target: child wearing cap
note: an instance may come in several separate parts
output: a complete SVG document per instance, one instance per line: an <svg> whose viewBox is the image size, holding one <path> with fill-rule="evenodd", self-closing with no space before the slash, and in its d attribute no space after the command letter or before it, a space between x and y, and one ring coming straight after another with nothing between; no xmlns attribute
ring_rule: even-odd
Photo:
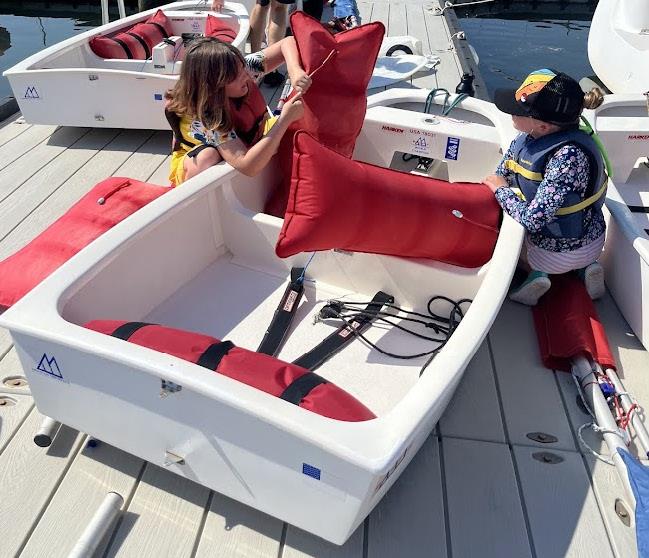
<svg viewBox="0 0 649 558"><path fill-rule="evenodd" d="M499 110L512 115L513 125L521 133L513 141L494 174L484 179L503 209L526 229L525 245L530 272L526 280L510 294L511 300L533 306L551 286L550 275L577 271L584 281L589 294L594 300L605 293L603 269L597 260L604 246L605 222L601 208L604 202L607 180L602 156L592 137L579 129L580 114L584 108L596 108L604 99L599 88L584 94L577 82L568 75L548 69L542 69L531 73L517 90L498 89L494 101Z"/></svg>

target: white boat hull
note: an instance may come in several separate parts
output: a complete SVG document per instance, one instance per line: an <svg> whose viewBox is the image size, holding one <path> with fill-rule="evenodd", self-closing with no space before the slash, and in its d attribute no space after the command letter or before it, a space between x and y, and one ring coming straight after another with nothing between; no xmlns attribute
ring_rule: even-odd
<svg viewBox="0 0 649 558"><path fill-rule="evenodd" d="M602 105L594 111L585 111L585 115L591 123L605 146L613 166L613 178L609 182L606 204L608 212L607 238L602 260L605 270L605 279L608 288L629 325L645 347L649 347L649 169L644 163L649 152L649 115L645 96L639 95L607 95Z"/></svg>
<svg viewBox="0 0 649 558"><path fill-rule="evenodd" d="M588 42L588 52L589 60L597 76L611 92L621 94L643 93L649 89L649 4L644 0L599 0L590 28Z"/></svg>
<svg viewBox="0 0 649 558"><path fill-rule="evenodd" d="M154 68L153 60L106 60L96 56L87 43L95 36L108 34L146 19L156 12L157 8L116 21L63 41L28 58L5 72L25 120L30 123L67 126L145 129L169 129L164 113L164 93L177 82L181 62L177 62L172 74L157 73L164 71ZM162 8L171 22L175 35L203 30L208 13L229 20L238 32L233 44L243 52L249 30L247 9L241 4L226 2L224 12L220 14L208 11L204 3L199 8L194 0L170 3Z"/></svg>
<svg viewBox="0 0 649 558"><path fill-rule="evenodd" d="M370 297L379 289L394 295L399 305L422 310L433 293L474 300L454 335L420 378L419 371L424 360L402 361L386 358L359 342L352 343L317 371L359 399L377 414L378 419L356 423L337 421L309 412L251 387L173 357L91 331L78 325L93 319L147 320L232 340L235 344L255 349L282 295L289 268L306 264L308 253L281 260L273 253L282 220L260 212L273 174L272 166L255 179L247 178L221 163L151 203L92 243L0 317L0 324L10 330L39 412L335 543L343 544L404 470L443 413L467 365L485 337L503 301L518 258L524 230L506 217L491 261L479 269L466 269L436 262L358 253L319 252L308 267L306 297L280 358L290 361L325 337L332 330L323 324L312 325L310 313L331 296ZM380 164L403 147L401 134L376 133L376 125L402 126L406 116L418 120L418 129L406 124L408 133L426 131L442 146L449 131L469 145L447 171L461 180L462 164L476 175L495 165L514 134L507 119L488 103L469 98L462 106L478 113L481 121L492 119L495 127L385 109L382 105L395 102L423 104L427 91L394 89L369 99L365 126L358 139L356 157ZM422 346L419 341L377 325L367 332L372 340L406 353ZM160 398L161 378L182 386L181 390ZM51 368L55 359L60 378L43 371L43 356ZM475 161L483 161L485 169L475 169Z"/></svg>

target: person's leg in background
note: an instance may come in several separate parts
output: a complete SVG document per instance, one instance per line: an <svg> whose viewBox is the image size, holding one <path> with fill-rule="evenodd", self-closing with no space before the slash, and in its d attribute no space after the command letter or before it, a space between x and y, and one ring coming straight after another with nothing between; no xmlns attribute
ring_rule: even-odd
<svg viewBox="0 0 649 558"><path fill-rule="evenodd" d="M256 52L260 50L265 35L266 25L270 2L270 0L257 0L250 15L250 34L251 52Z"/></svg>

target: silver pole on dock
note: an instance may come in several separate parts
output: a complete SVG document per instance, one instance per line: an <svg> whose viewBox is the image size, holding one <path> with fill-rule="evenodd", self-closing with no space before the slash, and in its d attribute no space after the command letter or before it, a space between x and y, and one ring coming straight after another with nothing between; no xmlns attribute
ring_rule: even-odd
<svg viewBox="0 0 649 558"><path fill-rule="evenodd" d="M118 9L120 18L125 18L126 16L124 1L125 0L118 0Z"/></svg>
<svg viewBox="0 0 649 558"><path fill-rule="evenodd" d="M109 492L100 506L95 513L92 519L71 551L67 558L91 558L118 514L123 504L123 499L121 495L115 492Z"/></svg>
<svg viewBox="0 0 649 558"><path fill-rule="evenodd" d="M639 413L633 411L631 415L631 424L637 436L638 441L647 458L649 458L649 434ZM625 412L628 413L633 405L633 401L626 391L622 383L614 369L606 369L605 373L611 381L620 397L620 401Z"/></svg>
<svg viewBox="0 0 649 558"><path fill-rule="evenodd" d="M630 504L635 510L635 499L629 482L627 468L617 449L627 449L621 432L609 408L605 398L600 388L591 363L585 356L577 356L572 358L572 372L578 381L587 404L591 411L611 454L610 458L613 463L624 486Z"/></svg>
<svg viewBox="0 0 649 558"><path fill-rule="evenodd" d="M104 25L110 22L108 7L108 0L101 0L102 23Z"/></svg>
<svg viewBox="0 0 649 558"><path fill-rule="evenodd" d="M45 417L34 437L34 443L40 447L49 447L59 430L61 423L49 417Z"/></svg>

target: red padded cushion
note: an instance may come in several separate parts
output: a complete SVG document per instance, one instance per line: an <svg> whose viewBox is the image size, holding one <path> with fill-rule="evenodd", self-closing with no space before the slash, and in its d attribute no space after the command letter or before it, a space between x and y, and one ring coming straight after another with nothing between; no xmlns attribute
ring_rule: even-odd
<svg viewBox="0 0 649 558"><path fill-rule="evenodd" d="M114 177L101 182L94 187L62 216L43 232L23 248L0 263L0 307L9 307L83 248L106 231L169 189L127 178ZM98 199L103 197L107 201L102 205L98 204Z"/></svg>
<svg viewBox="0 0 649 558"><path fill-rule="evenodd" d="M352 251L431 259L464 267L478 267L490 260L499 233L500 209L487 185L471 183L453 183L405 173L351 160L321 145L307 133L299 132L295 136L293 172L287 210L276 248L277 256L286 257L302 252L339 248ZM454 214L454 209L462 213L461 218Z"/></svg>
<svg viewBox="0 0 649 558"><path fill-rule="evenodd" d="M210 15L208 15L207 18L205 30L205 36L213 37L217 38L223 42L232 43L237 36L237 32L229 24L227 20Z"/></svg>
<svg viewBox="0 0 649 558"><path fill-rule="evenodd" d="M551 288L532 309L542 362L546 368L570 372L572 357L585 353L604 368L616 369L616 364L610 348L604 327L599 318L594 304L587 292L583 282L572 274L553 275Z"/></svg>
<svg viewBox="0 0 649 558"><path fill-rule="evenodd" d="M89 45L95 54L103 58L132 59L144 60L151 56L151 50L166 37L171 35L171 23L162 10L158 10L155 14L145 21L137 24L114 35L99 35L89 40Z"/></svg>
<svg viewBox="0 0 649 558"><path fill-rule="evenodd" d="M293 123L283 137L279 151L279 159L285 179L274 191L266 206L266 212L280 217L284 215L289 186L293 140L293 136L297 130L305 130L321 143L347 157L351 157L355 143L363 124L366 108L366 89L372 74L385 29L381 22L373 22L333 35L319 22L302 12L294 12L291 17L291 24L304 70L309 74L320 66L333 49L337 53L314 75L312 85L304 97L305 115L300 121Z"/></svg>
<svg viewBox="0 0 649 558"><path fill-rule="evenodd" d="M275 357L234 346L219 361L214 371L260 390L279 398L286 388L296 380L310 372L300 366L282 361ZM221 343L218 339L206 335L153 324L148 324L128 336L128 342L162 352L193 363L198 363L201 356L211 345ZM299 406L315 413L334 419L353 422L369 420L375 418L374 414L354 397L332 383L328 382L316 386L300 400ZM110 336L121 326L128 322L112 320L96 320L87 323L84 327Z"/></svg>

